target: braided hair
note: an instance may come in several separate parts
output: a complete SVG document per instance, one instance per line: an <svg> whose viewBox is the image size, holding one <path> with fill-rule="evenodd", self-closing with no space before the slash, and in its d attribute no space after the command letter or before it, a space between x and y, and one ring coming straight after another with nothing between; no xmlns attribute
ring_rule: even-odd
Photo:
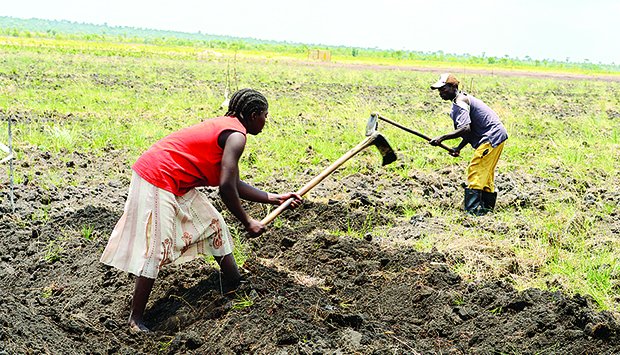
<svg viewBox="0 0 620 355"><path fill-rule="evenodd" d="M225 116L234 116L244 121L250 118L252 113L259 112L259 113L268 109L268 103L266 98L259 92L250 88L246 88L238 91L233 94L229 102L228 110Z"/></svg>

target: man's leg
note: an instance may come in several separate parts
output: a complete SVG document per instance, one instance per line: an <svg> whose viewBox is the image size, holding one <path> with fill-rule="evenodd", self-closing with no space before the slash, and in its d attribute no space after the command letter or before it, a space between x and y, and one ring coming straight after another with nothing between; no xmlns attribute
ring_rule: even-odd
<svg viewBox="0 0 620 355"><path fill-rule="evenodd" d="M477 215L481 215L486 213L495 207L496 197L494 182L494 171L504 146L504 142L494 148L489 143L485 143L476 148L468 169L468 185L465 196L465 210L469 213Z"/></svg>
<svg viewBox="0 0 620 355"><path fill-rule="evenodd" d="M503 142L494 148L491 147L490 151L482 157L481 168L486 171L486 182L483 188L484 191L493 193L495 190L494 178L495 176L495 170L503 149L505 142Z"/></svg>
<svg viewBox="0 0 620 355"><path fill-rule="evenodd" d="M474 215L480 215L484 214L482 200L482 195L483 191L478 189L465 188L464 203L464 208L467 213Z"/></svg>
<svg viewBox="0 0 620 355"><path fill-rule="evenodd" d="M482 191L482 205L484 209L488 212L493 210L495 206L497 197L497 193L496 192L492 192Z"/></svg>
<svg viewBox="0 0 620 355"><path fill-rule="evenodd" d="M495 207L497 196L497 192L495 192L495 188L494 179L495 171L499 158L503 150L504 142L501 143L501 144L491 150L483 159L483 163L486 167L488 174L488 178L487 185L483 188L482 197L483 208L488 211L492 211Z"/></svg>

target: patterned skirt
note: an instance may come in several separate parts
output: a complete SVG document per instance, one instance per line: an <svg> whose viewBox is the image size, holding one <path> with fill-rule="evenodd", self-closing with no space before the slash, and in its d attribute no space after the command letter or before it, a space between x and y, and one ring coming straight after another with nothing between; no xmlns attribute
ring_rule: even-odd
<svg viewBox="0 0 620 355"><path fill-rule="evenodd" d="M233 243L229 230L221 215L210 202L205 194L194 189L182 196L178 196L154 186L140 177L137 173L133 172L128 195L123 214L116 225L101 258L101 262L136 275L155 279L161 267L170 263L180 263L192 260L201 255L223 256L232 253Z"/></svg>

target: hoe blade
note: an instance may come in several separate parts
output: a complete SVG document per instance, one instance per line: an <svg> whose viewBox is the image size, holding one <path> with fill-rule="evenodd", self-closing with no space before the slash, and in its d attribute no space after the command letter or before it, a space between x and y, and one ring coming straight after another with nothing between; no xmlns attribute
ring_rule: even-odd
<svg viewBox="0 0 620 355"><path fill-rule="evenodd" d="M382 165L384 166L396 161L397 158L395 153L383 135L378 134L373 142L373 143L378 149L382 156Z"/></svg>

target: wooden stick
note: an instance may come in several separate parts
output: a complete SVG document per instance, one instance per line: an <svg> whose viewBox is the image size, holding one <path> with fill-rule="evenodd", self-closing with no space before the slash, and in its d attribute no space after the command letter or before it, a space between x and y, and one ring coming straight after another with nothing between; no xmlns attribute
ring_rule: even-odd
<svg viewBox="0 0 620 355"><path fill-rule="evenodd" d="M339 167L355 155L364 149L373 144L374 141L379 134L379 132L375 132L346 153L315 177L307 183L301 189L297 191L298 195L302 196L317 185ZM295 200L290 198L275 209L260 221L265 225L271 222Z"/></svg>
<svg viewBox="0 0 620 355"><path fill-rule="evenodd" d="M431 141L431 138L419 132L415 131L396 122L388 119L379 115L377 115L379 119L380 119L395 126L415 135L424 139L427 141ZM448 147L442 143L441 142L438 146L450 152L454 151L453 150L452 148Z"/></svg>

